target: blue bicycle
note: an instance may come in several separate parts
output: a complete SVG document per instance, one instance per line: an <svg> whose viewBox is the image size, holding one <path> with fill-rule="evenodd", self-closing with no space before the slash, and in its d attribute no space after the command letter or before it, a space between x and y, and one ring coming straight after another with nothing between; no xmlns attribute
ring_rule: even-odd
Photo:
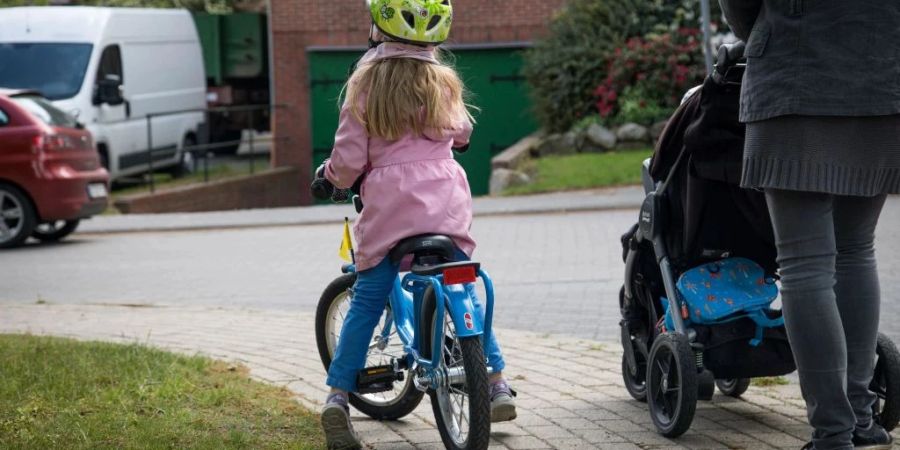
<svg viewBox="0 0 900 450"><path fill-rule="evenodd" d="M454 261L455 247L450 237L439 235L423 235L409 238L399 243L388 256L396 263L408 255L413 255L411 271L397 278L369 347L366 366L358 375L358 392L350 396L350 403L361 412L377 420L396 420L409 414L417 407L426 392L430 395L434 415L442 440L448 449L487 449L490 435L490 406L487 363L483 336L490 336L494 298L491 279L476 261ZM327 371L337 347L344 318L350 306L356 275L355 265L347 264L342 267L343 274L330 283L319 300L316 316L316 338L321 359ZM466 284L476 282L478 278L482 280L486 294L484 320L477 314Z"/></svg>

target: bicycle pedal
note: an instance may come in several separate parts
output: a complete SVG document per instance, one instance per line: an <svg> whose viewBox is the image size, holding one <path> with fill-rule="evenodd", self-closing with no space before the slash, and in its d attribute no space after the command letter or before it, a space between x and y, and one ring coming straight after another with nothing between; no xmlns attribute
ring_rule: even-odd
<svg viewBox="0 0 900 450"><path fill-rule="evenodd" d="M366 394L384 392L392 390L395 381L404 381L404 372L396 365L391 365L369 367L364 369L359 372L357 380L357 391L361 394Z"/></svg>

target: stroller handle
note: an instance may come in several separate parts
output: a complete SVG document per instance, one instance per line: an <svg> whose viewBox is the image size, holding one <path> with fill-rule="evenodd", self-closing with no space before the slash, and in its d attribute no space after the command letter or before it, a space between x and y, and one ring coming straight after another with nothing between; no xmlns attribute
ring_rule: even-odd
<svg viewBox="0 0 900 450"><path fill-rule="evenodd" d="M734 67L744 59L745 45L744 41L739 41L732 44L724 44L719 47L717 58L715 65L715 69L720 75L724 76L730 68Z"/></svg>

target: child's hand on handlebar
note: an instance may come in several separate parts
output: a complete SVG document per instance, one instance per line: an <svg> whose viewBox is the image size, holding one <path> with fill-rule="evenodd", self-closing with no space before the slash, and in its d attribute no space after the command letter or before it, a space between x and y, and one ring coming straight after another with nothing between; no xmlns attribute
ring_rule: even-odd
<svg viewBox="0 0 900 450"><path fill-rule="evenodd" d="M311 195L320 200L325 200L331 198L334 193L335 189L332 183L325 178L325 168L327 160L317 168L315 172L315 176L310 186Z"/></svg>
<svg viewBox="0 0 900 450"><path fill-rule="evenodd" d="M325 200L329 199L337 203L343 203L348 201L352 194L346 189L336 189L334 185L325 177L325 168L327 163L327 159L315 170L315 177L310 187L310 191L314 197L320 200Z"/></svg>

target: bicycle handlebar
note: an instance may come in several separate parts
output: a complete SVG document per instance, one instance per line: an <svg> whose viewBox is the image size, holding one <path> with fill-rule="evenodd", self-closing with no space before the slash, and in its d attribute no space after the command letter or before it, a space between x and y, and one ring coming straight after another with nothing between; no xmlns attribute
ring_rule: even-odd
<svg viewBox="0 0 900 450"><path fill-rule="evenodd" d="M350 189L337 189L330 181L323 177L315 177L310 186L310 190L314 198L321 200L330 200L335 203L345 203L352 199L358 214L362 209L362 204L358 195L354 195L354 191Z"/></svg>
<svg viewBox="0 0 900 450"><path fill-rule="evenodd" d="M316 177L312 182L310 186L310 191L314 198L321 200L331 199L335 191L334 185L324 177Z"/></svg>

